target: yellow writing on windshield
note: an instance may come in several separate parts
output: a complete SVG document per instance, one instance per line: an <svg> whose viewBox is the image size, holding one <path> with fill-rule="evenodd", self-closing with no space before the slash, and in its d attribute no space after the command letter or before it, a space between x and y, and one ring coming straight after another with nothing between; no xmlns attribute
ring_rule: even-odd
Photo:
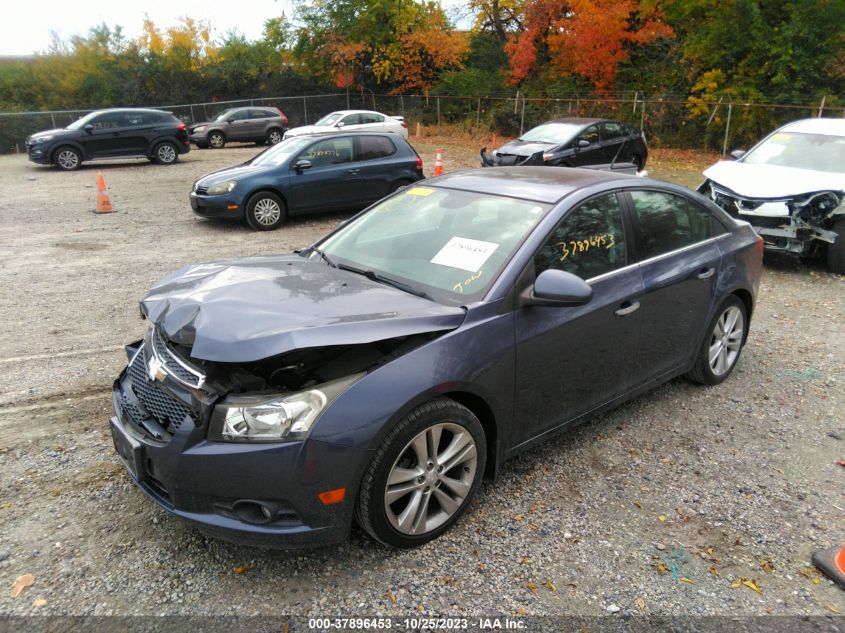
<svg viewBox="0 0 845 633"><path fill-rule="evenodd" d="M580 240L575 240L561 241L557 243L562 253L559 260L563 261L569 257L587 252L591 249L603 247L607 250L611 249L615 244L614 237L612 233L607 234L593 235L586 239Z"/></svg>
<svg viewBox="0 0 845 633"><path fill-rule="evenodd" d="M457 282L452 288L453 291L463 294L464 290L464 287L470 284L481 277L483 273L483 270L479 270L477 273L467 278L462 281Z"/></svg>

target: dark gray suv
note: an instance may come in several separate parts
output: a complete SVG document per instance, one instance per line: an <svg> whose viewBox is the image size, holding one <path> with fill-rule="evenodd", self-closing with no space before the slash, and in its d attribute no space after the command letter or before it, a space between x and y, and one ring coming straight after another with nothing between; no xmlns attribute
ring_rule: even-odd
<svg viewBox="0 0 845 633"><path fill-rule="evenodd" d="M273 145L281 141L288 126L288 119L280 109L273 107L238 107L223 111L210 121L195 123L189 127L190 140L200 148L221 149L228 141L265 143Z"/></svg>

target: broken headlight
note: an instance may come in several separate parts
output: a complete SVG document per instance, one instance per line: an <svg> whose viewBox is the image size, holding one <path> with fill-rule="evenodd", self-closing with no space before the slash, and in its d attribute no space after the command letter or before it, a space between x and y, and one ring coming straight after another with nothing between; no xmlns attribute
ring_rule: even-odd
<svg viewBox="0 0 845 633"><path fill-rule="evenodd" d="M365 374L360 373L294 393L283 395L255 395L231 396L215 406L211 419L209 439L217 441L250 442L272 442L301 440L305 438L316 420L325 408L345 390Z"/></svg>

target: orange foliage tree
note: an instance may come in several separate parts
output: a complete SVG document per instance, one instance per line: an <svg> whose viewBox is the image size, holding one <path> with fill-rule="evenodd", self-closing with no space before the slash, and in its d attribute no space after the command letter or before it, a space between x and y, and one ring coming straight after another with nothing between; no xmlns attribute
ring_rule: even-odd
<svg viewBox="0 0 845 633"><path fill-rule="evenodd" d="M511 63L510 81L515 84L524 80L545 61L556 71L563 75L577 74L587 79L598 91L607 91L613 84L618 66L629 57L628 46L647 43L662 37L673 37L672 29L662 21L662 14L656 2L631 0L527 0L525 7L524 30L510 37L505 48Z"/></svg>

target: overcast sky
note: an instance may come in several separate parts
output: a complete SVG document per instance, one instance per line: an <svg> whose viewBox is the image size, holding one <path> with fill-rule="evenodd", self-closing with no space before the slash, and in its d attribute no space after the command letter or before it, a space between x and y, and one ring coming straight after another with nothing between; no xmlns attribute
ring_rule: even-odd
<svg viewBox="0 0 845 633"><path fill-rule="evenodd" d="M104 22L111 27L120 25L128 38L137 37L141 31L144 15L148 14L157 26L164 27L174 24L182 16L208 20L213 28L213 35L218 38L234 28L251 40L261 36L264 20L283 14L292 17L293 0L244 0L240 1L220 0L143 0L135 2L123 0L29 0L6 0L4 14L0 26L0 55L24 55L46 50L51 43L50 32L54 31L64 40L75 34L86 34L91 27ZM464 4L463 0L444 0L441 5L448 9Z"/></svg>

